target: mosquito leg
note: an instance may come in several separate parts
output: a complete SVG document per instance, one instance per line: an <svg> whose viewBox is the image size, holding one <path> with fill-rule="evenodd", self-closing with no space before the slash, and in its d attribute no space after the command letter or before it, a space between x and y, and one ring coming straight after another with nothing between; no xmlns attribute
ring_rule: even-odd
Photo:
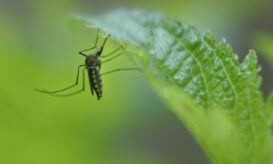
<svg viewBox="0 0 273 164"><path fill-rule="evenodd" d="M36 91L44 93L48 93L49 94L61 92L76 86L78 85L79 76L79 72L81 67L86 66L84 65L79 65L78 68L77 73L76 80L74 84L67 87L66 88L54 91L45 91L37 89L35 89Z"/></svg>
<svg viewBox="0 0 273 164"><path fill-rule="evenodd" d="M119 69L115 69L101 74L101 76L112 73L120 71L134 70L135 70L143 72L143 70L139 68L117 68Z"/></svg>
<svg viewBox="0 0 273 164"><path fill-rule="evenodd" d="M107 35L107 36L104 41L99 51L99 55L103 52L103 48L104 48L106 42L110 35Z"/></svg>
<svg viewBox="0 0 273 164"><path fill-rule="evenodd" d="M85 89L85 69L82 70L83 76L82 74L83 78L82 85L82 89L68 94L57 95L53 95L51 96L62 97L67 97L83 92Z"/></svg>
<svg viewBox="0 0 273 164"><path fill-rule="evenodd" d="M114 59L115 58L116 58L122 54L124 52L121 52L115 56L112 57L106 60L101 62L101 63L105 63L110 61Z"/></svg>
<svg viewBox="0 0 273 164"><path fill-rule="evenodd" d="M101 56L100 57L100 58L104 58L110 56L114 54L120 50L122 49L123 52L124 48L122 47L120 47L111 52L105 55Z"/></svg>
<svg viewBox="0 0 273 164"><path fill-rule="evenodd" d="M98 36L98 29L97 32L95 41L95 45L93 47L80 51L79 54L85 56L86 58L86 54L82 53L90 50L91 50L95 48L97 48Z"/></svg>

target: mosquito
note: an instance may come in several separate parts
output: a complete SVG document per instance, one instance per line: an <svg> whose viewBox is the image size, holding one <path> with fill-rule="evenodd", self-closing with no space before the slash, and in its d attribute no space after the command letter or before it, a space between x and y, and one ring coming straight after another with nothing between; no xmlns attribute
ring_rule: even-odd
<svg viewBox="0 0 273 164"><path fill-rule="evenodd" d="M102 81L101 76L118 71L133 70L143 71L139 68L118 68L101 74L100 72L102 64L110 61L116 58L122 54L124 50L125 49L121 46L113 51L105 55L102 55L104 47L110 35L107 35L102 44L102 45L99 50L98 50L94 53L86 54L85 52L95 49L97 49L98 38L99 34L98 29L95 41L95 45L93 47L80 51L79 50L79 54L85 57L85 64L81 65L78 66L76 79L75 83L65 88L59 90L53 91L48 91L36 89L35 90L39 92L50 94L57 96L70 96L83 92L85 89L85 72L87 69L89 79L89 83L92 95L94 95L94 90L95 92L98 100L100 100L102 96ZM55 94L57 93L65 91L74 87L78 86L80 70L82 67L82 89L68 94ZM106 58L103 62L100 58ZM123 50L117 54L116 54L119 50Z"/></svg>

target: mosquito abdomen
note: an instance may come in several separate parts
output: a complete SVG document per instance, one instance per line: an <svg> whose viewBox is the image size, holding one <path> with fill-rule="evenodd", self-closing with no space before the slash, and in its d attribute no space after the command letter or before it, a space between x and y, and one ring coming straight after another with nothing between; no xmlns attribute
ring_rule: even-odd
<svg viewBox="0 0 273 164"><path fill-rule="evenodd" d="M102 96L102 81L99 71L95 68L91 68L93 69L88 69L88 73L90 85L91 92L93 95L93 91L94 89L97 96L98 101Z"/></svg>

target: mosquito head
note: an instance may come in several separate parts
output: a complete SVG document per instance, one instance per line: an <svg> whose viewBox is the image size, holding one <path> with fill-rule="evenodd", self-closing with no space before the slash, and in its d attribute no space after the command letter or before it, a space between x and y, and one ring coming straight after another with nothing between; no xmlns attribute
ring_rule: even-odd
<svg viewBox="0 0 273 164"><path fill-rule="evenodd" d="M102 51L97 51L95 55L97 56L97 57L101 55Z"/></svg>

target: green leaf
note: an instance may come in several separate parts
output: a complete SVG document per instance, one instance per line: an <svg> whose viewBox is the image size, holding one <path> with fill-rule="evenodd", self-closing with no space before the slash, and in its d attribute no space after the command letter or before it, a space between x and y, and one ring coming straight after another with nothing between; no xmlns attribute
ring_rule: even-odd
<svg viewBox="0 0 273 164"><path fill-rule="evenodd" d="M261 79L257 75L260 69L257 65L257 59L255 51L251 50L241 64L238 58L232 51L231 47L223 41L217 44L213 35L208 32L202 33L194 25L183 25L177 20L165 17L159 13L155 12L150 12L140 9L118 9L105 14L92 17L76 16L78 20L84 20L88 27L97 27L106 33L111 34L112 39L125 46L127 51L134 55L137 63L145 70L145 75L161 96L187 127L213 163L218 164L271 163L272 159L272 142L270 133L271 115L267 112L262 95L259 89Z"/></svg>

